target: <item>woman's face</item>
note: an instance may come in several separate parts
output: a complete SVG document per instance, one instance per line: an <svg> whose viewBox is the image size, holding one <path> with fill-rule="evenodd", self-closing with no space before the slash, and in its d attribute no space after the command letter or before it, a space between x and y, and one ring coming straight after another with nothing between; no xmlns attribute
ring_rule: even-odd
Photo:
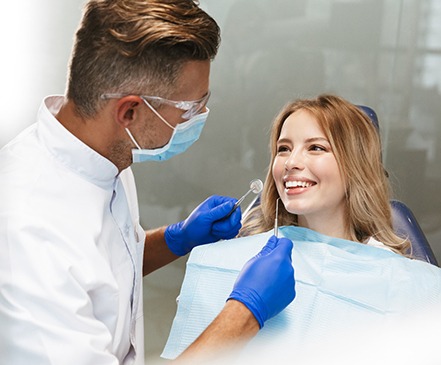
<svg viewBox="0 0 441 365"><path fill-rule="evenodd" d="M329 219L343 219L345 207L344 201L345 197L345 185L330 144L315 118L308 112L304 110L298 110L289 116L284 123L277 144L277 152L272 169L273 177L280 197L287 211L298 216L299 225L311 228L316 225L324 220L329 223Z"/></svg>

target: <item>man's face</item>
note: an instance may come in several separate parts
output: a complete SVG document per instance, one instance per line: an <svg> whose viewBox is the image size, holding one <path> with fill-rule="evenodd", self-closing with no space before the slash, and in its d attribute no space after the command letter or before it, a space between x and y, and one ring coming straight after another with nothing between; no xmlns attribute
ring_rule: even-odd
<svg viewBox="0 0 441 365"><path fill-rule="evenodd" d="M182 68L181 73L176 83L176 88L167 99L178 101L188 101L200 99L208 93L209 85L210 61L188 61ZM136 133L137 141L143 148L150 149L162 147L170 140L173 130L157 116L145 104L146 114L146 122L143 127ZM180 123L187 121L182 118L183 111L171 105L163 104L157 111L173 127Z"/></svg>

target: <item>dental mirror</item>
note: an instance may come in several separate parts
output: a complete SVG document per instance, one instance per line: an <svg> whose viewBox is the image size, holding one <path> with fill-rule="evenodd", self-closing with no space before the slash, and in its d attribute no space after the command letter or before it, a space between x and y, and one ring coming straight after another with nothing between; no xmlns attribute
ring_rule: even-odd
<svg viewBox="0 0 441 365"><path fill-rule="evenodd" d="M253 192L254 194L258 194L262 191L263 187L263 182L259 179L255 179L250 182L250 187L248 191L236 202L232 209L225 218L228 218L237 208L250 193Z"/></svg>

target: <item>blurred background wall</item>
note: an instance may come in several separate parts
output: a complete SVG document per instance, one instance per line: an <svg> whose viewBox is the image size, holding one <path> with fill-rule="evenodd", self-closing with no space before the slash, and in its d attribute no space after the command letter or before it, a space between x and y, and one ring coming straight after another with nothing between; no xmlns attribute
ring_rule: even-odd
<svg viewBox="0 0 441 365"><path fill-rule="evenodd" d="M133 166L138 186L142 224L147 228L172 223L185 218L197 204L213 193L240 197L247 189L252 178L265 178L268 161L269 128L272 118L285 103L293 98L314 96L323 92L336 93L357 104L369 105L376 110L380 120L385 162L390 175L396 197L412 207L440 263L441 255L441 1L430 0L200 0L201 5L220 23L222 31L222 45L212 68L210 109L211 113L201 139L185 154L163 163L153 163ZM0 102L2 114L0 124L0 147L33 122L42 98L47 94L64 94L66 69L74 33L81 15L82 0L24 0L2 4L0 31L2 47ZM176 299L184 275L186 257L146 277L144 284L146 336L146 356L149 360L158 361L176 310Z"/></svg>

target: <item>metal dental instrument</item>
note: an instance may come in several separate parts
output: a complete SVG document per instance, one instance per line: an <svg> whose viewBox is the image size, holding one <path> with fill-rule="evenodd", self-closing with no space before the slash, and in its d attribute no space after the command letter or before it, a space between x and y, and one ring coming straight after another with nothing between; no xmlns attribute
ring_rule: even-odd
<svg viewBox="0 0 441 365"><path fill-rule="evenodd" d="M263 188L263 184L261 180L259 179L255 179L250 182L250 188L235 204L232 209L227 215L225 218L228 218L237 208L250 193L252 192L255 194L257 194L261 192Z"/></svg>
<svg viewBox="0 0 441 365"><path fill-rule="evenodd" d="M274 226L274 236L278 237L278 208L280 197L276 200L275 221Z"/></svg>

